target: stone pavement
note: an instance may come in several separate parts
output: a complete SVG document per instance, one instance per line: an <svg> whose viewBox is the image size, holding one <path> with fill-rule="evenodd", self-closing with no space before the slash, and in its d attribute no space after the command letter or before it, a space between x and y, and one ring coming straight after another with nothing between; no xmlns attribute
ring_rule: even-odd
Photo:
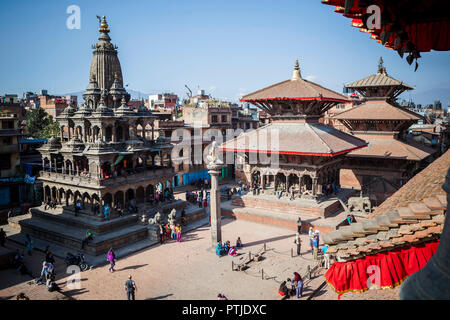
<svg viewBox="0 0 450 320"><path fill-rule="evenodd" d="M124 283L130 273L138 286L136 299L176 299L215 300L219 292L224 294L230 299L243 299L256 300L279 299L278 290L280 282L293 275L294 270L304 275L307 265L314 265L307 235L302 235L303 244L301 257L291 257L291 249L296 247L293 242L294 231L242 220L222 219L222 234L224 240L230 240L233 245L239 235L244 244L239 257L217 257L211 250L211 238L209 225L206 217L206 224L183 234L181 243L170 241L162 245L158 244L127 256L120 256L116 263L116 272L108 273L108 266L100 266L81 273L81 288L69 290L65 284L67 279L59 279L58 283L61 287L65 295L77 299L102 299L121 300L125 299ZM265 242L267 250L262 261L251 263L249 269L242 271L231 271L231 261L238 262L250 252L254 254L262 248ZM8 297L22 290L23 282L9 286L1 285L0 297ZM305 285L305 293L316 289L312 286L323 282L320 276ZM43 292L41 299L49 299ZM262 279L261 270L264 270L264 279ZM15 272L7 269L3 272Z"/></svg>
<svg viewBox="0 0 450 320"><path fill-rule="evenodd" d="M134 252L150 247L159 243L158 241L150 237L146 239L116 250L116 255L119 257L124 257ZM52 243L46 242L36 238L33 238L34 245L36 250L43 252L48 244L50 246L52 251L55 256L62 259L66 257L67 251L76 254L78 250L72 249L68 249L62 246ZM25 241L24 235L19 233L19 229L12 228L11 226L7 225L2 226L6 233L10 241L20 245L24 245ZM106 259L103 255L97 256L90 255L85 253L85 257L88 264L94 267L106 264ZM207 217L193 222L183 228L183 232L187 232L201 226L209 223L209 217ZM30 218L30 215L24 215L19 218Z"/></svg>
<svg viewBox="0 0 450 320"><path fill-rule="evenodd" d="M0 271L0 300L9 299L15 300L16 295L21 292L23 292L32 300L65 300L69 297L57 292L49 292L44 285L37 285L34 283L34 279L27 275L21 275L16 269L5 269ZM30 269L34 277L39 277L42 267L42 263L45 259L44 253L39 251L34 250L31 256L24 254L24 262L27 268ZM55 265L56 279L58 283L61 278L66 277L65 271L66 269L65 264L61 259L55 258ZM16 252L16 249L25 251L23 247L11 241L6 241L6 249Z"/></svg>

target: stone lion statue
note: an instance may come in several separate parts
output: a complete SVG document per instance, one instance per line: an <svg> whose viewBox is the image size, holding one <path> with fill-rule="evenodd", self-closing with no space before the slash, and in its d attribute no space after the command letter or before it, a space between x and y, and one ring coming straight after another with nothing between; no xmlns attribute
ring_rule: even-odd
<svg viewBox="0 0 450 320"><path fill-rule="evenodd" d="M158 224L162 223L162 214L158 211L154 216L154 217L149 219L149 224Z"/></svg>
<svg viewBox="0 0 450 320"><path fill-rule="evenodd" d="M171 227L175 225L176 219L176 210L175 208L173 209L172 210L168 216L168 221Z"/></svg>

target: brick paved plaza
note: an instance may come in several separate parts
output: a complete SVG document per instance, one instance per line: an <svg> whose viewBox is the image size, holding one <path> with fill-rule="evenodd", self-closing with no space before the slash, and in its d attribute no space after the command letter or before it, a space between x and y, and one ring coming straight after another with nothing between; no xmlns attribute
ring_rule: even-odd
<svg viewBox="0 0 450 320"><path fill-rule="evenodd" d="M224 294L230 299L279 299L278 290L279 282L291 276L294 271L304 274L308 264L313 265L312 255L308 247L308 236L303 234L302 256L291 258L291 249L295 246L293 242L294 236L293 231L242 220L223 219L223 239L234 243L239 235L245 246L238 257L217 257L214 251L208 249L211 245L210 229L207 225L184 234L181 243L171 241L163 245L157 245L123 258L118 257L115 273L109 273L106 265L81 273L81 288L71 290L66 287L65 270L64 264L59 258L56 263L58 283L64 295L78 299L125 299L124 283L130 273L138 286L136 299L188 299L215 300L219 292ZM23 291L33 299L56 299L55 294L50 293L42 286L28 284L30 277L20 275L14 270L1 270L0 275L0 298L10 298ZM231 270L231 261L239 262L240 258L247 256L249 251L256 254L263 246L265 242L267 246L267 251L260 262L253 262L245 272ZM33 270L35 274L39 273L44 256L42 252L34 252L32 257L26 256L25 261ZM319 276L309 282L306 280L305 293L306 298L312 290L323 282L323 277ZM265 280L261 280L261 269L264 269ZM9 242L8 247L13 249L13 245Z"/></svg>

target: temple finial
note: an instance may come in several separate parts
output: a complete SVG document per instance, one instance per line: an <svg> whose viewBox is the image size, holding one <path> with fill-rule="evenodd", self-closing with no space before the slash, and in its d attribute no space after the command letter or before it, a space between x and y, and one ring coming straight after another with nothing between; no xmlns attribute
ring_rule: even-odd
<svg viewBox="0 0 450 320"><path fill-rule="evenodd" d="M103 16L99 31L103 33L108 33L111 31L108 29L108 25L106 21L106 17L104 16Z"/></svg>
<svg viewBox="0 0 450 320"><path fill-rule="evenodd" d="M383 57L380 57L379 62L378 68L378 72L376 73L381 74L386 74L386 69L383 64L384 62L382 58Z"/></svg>
<svg viewBox="0 0 450 320"><path fill-rule="evenodd" d="M300 70L298 60L297 58L296 62L292 76L291 80L293 81L298 80L302 79L301 78Z"/></svg>

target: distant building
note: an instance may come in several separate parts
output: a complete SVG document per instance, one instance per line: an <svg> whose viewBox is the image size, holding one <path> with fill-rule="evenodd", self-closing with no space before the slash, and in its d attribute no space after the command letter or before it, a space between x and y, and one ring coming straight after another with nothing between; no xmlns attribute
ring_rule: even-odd
<svg viewBox="0 0 450 320"><path fill-rule="evenodd" d="M160 109L169 109L173 110L177 105L178 97L176 94L170 93L161 93L163 94L159 94L151 95L149 97L149 107L151 110Z"/></svg>
<svg viewBox="0 0 450 320"><path fill-rule="evenodd" d="M25 111L24 106L17 94L5 94L4 96L0 96L0 112L10 114L16 117L21 122L25 117Z"/></svg>
<svg viewBox="0 0 450 320"><path fill-rule="evenodd" d="M250 108L248 104L244 106L236 104L231 104L230 106L232 113L232 128L236 130L237 129L247 130L256 129L259 125L258 110L254 108Z"/></svg>
<svg viewBox="0 0 450 320"><path fill-rule="evenodd" d="M208 129L220 129L224 137L226 134L226 129L232 129L232 115L231 108L226 105L221 105L219 104L215 106L203 105L198 107L194 106L188 105L183 106L183 114L182 118L186 124L196 127L203 127L202 132ZM202 103L207 103L206 101Z"/></svg>
<svg viewBox="0 0 450 320"><path fill-rule="evenodd" d="M198 106L201 104L202 104L206 103L211 100L211 96L204 93L206 92L202 89L199 89L196 96L190 96L188 102L188 104L194 104Z"/></svg>
<svg viewBox="0 0 450 320"><path fill-rule="evenodd" d="M39 106L44 109L46 113L54 118L60 115L64 110L71 101L73 107L76 107L77 103L77 96L58 96L48 95L46 90L41 90L41 94L39 96Z"/></svg>
<svg viewBox="0 0 450 320"><path fill-rule="evenodd" d="M20 159L19 138L21 137L20 124L18 115L7 110L2 107L2 113L0 113L0 208L12 207L20 204L20 191L19 187L23 180L20 170Z"/></svg>
<svg viewBox="0 0 450 320"><path fill-rule="evenodd" d="M29 111L27 110L38 108L40 105L40 100L39 95L32 92L27 92L23 94L23 96L22 101L26 110Z"/></svg>

